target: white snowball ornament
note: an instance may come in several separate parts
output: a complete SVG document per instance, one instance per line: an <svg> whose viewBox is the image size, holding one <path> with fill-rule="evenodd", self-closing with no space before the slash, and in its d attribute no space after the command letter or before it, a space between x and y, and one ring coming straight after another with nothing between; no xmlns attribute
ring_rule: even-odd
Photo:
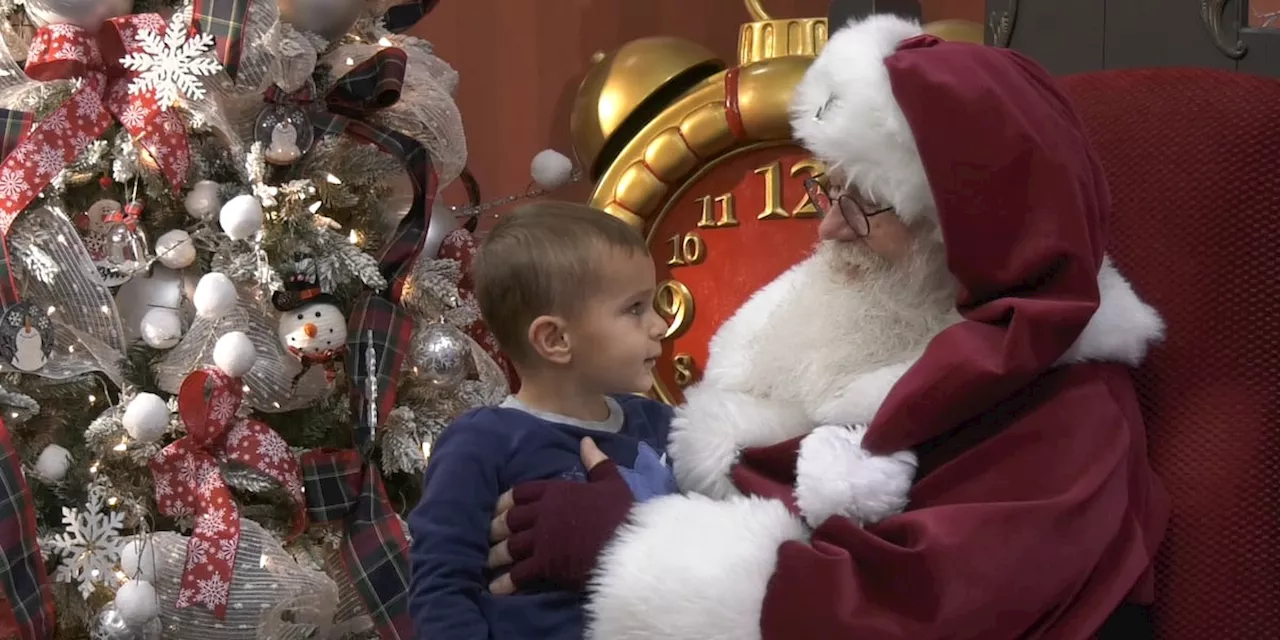
<svg viewBox="0 0 1280 640"><path fill-rule="evenodd" d="M219 183L209 180L201 180L194 185L184 199L184 208L191 217L200 220L206 219L218 212L221 204L218 197Z"/></svg>
<svg viewBox="0 0 1280 640"><path fill-rule="evenodd" d="M536 184L544 190L551 191L559 188L569 183L572 179L573 167L572 161L565 155L552 149L545 149L534 156L531 165L531 175Z"/></svg>
<svg viewBox="0 0 1280 640"><path fill-rule="evenodd" d="M66 448L56 444L50 444L44 448L38 457L35 466L35 471L38 478L47 483L53 483L60 482L66 475L71 463L71 454Z"/></svg>
<svg viewBox="0 0 1280 640"><path fill-rule="evenodd" d="M238 299L238 295L234 284L225 274L214 272L205 275L201 278L192 297L192 301L197 311L200 316L215 320L223 317L234 310Z"/></svg>
<svg viewBox="0 0 1280 640"><path fill-rule="evenodd" d="M143 341L150 347L156 349L171 349L179 343L182 337L182 323L180 314L176 309L159 307L149 309L141 320L140 331Z"/></svg>
<svg viewBox="0 0 1280 640"><path fill-rule="evenodd" d="M159 616L159 603L155 589L149 581L143 580L130 580L119 587L116 593L115 604L117 610L125 621L134 626L145 624Z"/></svg>
<svg viewBox="0 0 1280 640"><path fill-rule="evenodd" d="M170 420L170 413L166 402L155 394L147 393L140 393L131 400L122 417L122 424L130 437L141 442L148 443L158 441L167 430Z"/></svg>
<svg viewBox="0 0 1280 640"><path fill-rule="evenodd" d="M234 378L240 378L251 370L256 361L256 350L250 338L242 332L234 331L225 334L219 338L215 344L213 354L214 364L225 374Z"/></svg>
<svg viewBox="0 0 1280 640"><path fill-rule="evenodd" d="M174 269L183 269L194 263L196 259L196 249L188 231L176 229L167 232L158 238L155 244L155 253L158 259L164 266Z"/></svg>
<svg viewBox="0 0 1280 640"><path fill-rule="evenodd" d="M120 558L121 570L128 578L143 581L154 582L156 578L155 551L154 545L149 543L143 538L135 538L121 547Z"/></svg>
<svg viewBox="0 0 1280 640"><path fill-rule="evenodd" d="M226 235L234 240L248 240L262 228L263 220L263 211L260 203L254 195L238 195L222 206L219 216L219 222Z"/></svg>

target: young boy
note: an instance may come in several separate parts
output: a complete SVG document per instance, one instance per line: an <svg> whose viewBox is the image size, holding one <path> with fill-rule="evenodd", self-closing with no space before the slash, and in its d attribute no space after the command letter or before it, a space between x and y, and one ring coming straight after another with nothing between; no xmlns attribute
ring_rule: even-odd
<svg viewBox="0 0 1280 640"><path fill-rule="evenodd" d="M655 269L641 236L624 222L596 209L568 203L538 202L503 218L489 234L472 268L476 294L484 319L515 366L522 382L519 392L498 406L474 410L457 419L438 439L426 473L423 497L408 521L412 534L412 609L419 637L434 640L578 640L584 636L580 594L551 590L496 597L486 587L495 576L486 573L490 522L498 496L514 485L531 480L556 478L587 479L580 458L580 441L589 436L618 466L638 500L675 492L675 483L664 454L671 411L664 404L633 394L648 391L667 325L654 311Z"/></svg>

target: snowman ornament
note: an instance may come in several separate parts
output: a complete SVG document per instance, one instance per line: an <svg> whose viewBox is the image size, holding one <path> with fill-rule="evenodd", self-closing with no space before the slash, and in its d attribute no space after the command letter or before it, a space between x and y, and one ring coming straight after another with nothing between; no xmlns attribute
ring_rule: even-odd
<svg viewBox="0 0 1280 640"><path fill-rule="evenodd" d="M290 165L297 161L302 155L298 145L298 133L296 128L288 121L275 124L271 132L271 142L264 154L265 159L272 164L279 165Z"/></svg>
<svg viewBox="0 0 1280 640"><path fill-rule="evenodd" d="M293 380L294 384L314 366L318 365L324 367L328 384L332 384L336 377L336 365L345 348L347 335L347 323L335 297L322 292L320 288L299 274L290 278L285 285L285 289L274 294L272 300L273 305L280 313L278 321L278 335L283 347L302 363L302 370Z"/></svg>
<svg viewBox="0 0 1280 640"><path fill-rule="evenodd" d="M54 348L54 333L51 321L48 316L38 311L34 306L24 303L18 303L6 309L0 327L0 358L21 372L34 372L45 366Z"/></svg>

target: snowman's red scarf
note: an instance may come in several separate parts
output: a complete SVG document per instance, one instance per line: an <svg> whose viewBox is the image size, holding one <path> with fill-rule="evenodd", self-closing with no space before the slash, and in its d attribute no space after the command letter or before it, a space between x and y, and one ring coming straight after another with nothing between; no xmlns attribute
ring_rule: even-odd
<svg viewBox="0 0 1280 640"><path fill-rule="evenodd" d="M336 378L336 364L339 356L344 352L346 348L340 348L308 353L296 347L288 347L289 352L301 361L302 369L294 378L292 382L295 387L300 378L308 372L312 366L319 365L324 367L327 385L332 385Z"/></svg>

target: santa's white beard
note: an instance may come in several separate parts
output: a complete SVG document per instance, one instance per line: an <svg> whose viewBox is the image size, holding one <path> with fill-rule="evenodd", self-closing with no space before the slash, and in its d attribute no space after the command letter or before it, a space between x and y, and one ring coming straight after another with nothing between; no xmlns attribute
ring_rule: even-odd
<svg viewBox="0 0 1280 640"><path fill-rule="evenodd" d="M915 359L934 336L960 318L954 309L956 288L945 262L945 253L941 243L927 238L931 234L921 233L914 249L900 263L891 263L858 242L822 242L804 267L804 277L779 305L772 309L761 335L751 341L750 372L743 378L751 395L797 403L812 413L860 374Z"/></svg>

